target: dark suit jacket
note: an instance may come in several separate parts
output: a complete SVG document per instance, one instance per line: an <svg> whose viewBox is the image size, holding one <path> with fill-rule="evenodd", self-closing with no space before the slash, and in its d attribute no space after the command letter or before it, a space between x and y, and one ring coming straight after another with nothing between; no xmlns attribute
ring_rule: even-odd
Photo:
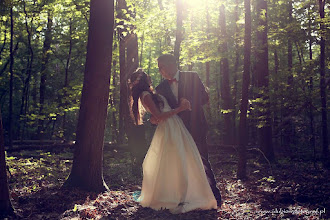
<svg viewBox="0 0 330 220"><path fill-rule="evenodd" d="M194 139L202 155L204 151L207 151L206 146L207 123L202 106L208 102L209 98L208 94L204 86L196 72L182 72L180 71L179 75L178 94L178 98L179 102L182 97L187 99L191 102L192 111L183 111L178 114L181 118ZM168 80L163 80L156 88L157 93L163 95L167 100L172 109L176 108L179 104L176 100L174 95L170 87Z"/></svg>

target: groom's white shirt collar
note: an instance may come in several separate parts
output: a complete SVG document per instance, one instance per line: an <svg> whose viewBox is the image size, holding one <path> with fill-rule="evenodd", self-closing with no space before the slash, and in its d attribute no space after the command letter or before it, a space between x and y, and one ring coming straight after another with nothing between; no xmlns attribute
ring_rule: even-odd
<svg viewBox="0 0 330 220"><path fill-rule="evenodd" d="M179 75L180 71L178 69L174 77L172 78L175 79L178 81L179 81Z"/></svg>

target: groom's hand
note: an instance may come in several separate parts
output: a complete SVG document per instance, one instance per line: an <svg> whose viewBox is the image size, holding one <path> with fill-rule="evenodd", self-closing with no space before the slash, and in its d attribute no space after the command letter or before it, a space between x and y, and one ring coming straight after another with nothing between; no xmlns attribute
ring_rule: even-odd
<svg viewBox="0 0 330 220"><path fill-rule="evenodd" d="M187 110L191 111L191 106L190 101L185 98L181 98L180 101L180 107L184 109L182 110Z"/></svg>

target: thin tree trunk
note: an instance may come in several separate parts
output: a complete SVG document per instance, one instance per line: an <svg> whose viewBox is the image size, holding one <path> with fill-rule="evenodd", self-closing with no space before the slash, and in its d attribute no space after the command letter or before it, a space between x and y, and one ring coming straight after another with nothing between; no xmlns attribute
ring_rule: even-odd
<svg viewBox="0 0 330 220"><path fill-rule="evenodd" d="M174 50L174 55L177 61L178 66L179 68L180 52L181 48L180 46L183 39L183 4L182 0L176 0L176 17L177 15L176 22L176 38Z"/></svg>
<svg viewBox="0 0 330 220"><path fill-rule="evenodd" d="M119 114L119 118L124 120L119 120L119 131L118 140L117 142L122 145L125 141L125 133L126 129L125 122L129 117L128 95L128 94L126 82L127 75L126 66L126 51L125 38L122 34L122 30L118 30L119 50L119 54L120 76L120 93ZM118 0L117 10L122 10L127 8L125 0ZM118 18L122 20L122 15L121 13L117 13Z"/></svg>
<svg viewBox="0 0 330 220"><path fill-rule="evenodd" d="M10 56L9 58L3 66L1 70L0 71L0 76L5 72L8 66L9 64L10 66L11 58ZM14 48L13 53L13 57L16 53L16 52L18 49L19 42L17 42Z"/></svg>
<svg viewBox="0 0 330 220"><path fill-rule="evenodd" d="M312 100L313 86L313 74L311 74L309 81L309 95L310 99L309 112L308 111L310 122L310 144L313 150L314 163L315 165L316 159L316 141L315 137L314 120L314 116L312 104L313 98ZM309 51L310 67L310 71L312 71L312 67L313 55L312 46L313 42L311 26L311 19L309 10L308 9L309 19Z"/></svg>
<svg viewBox="0 0 330 220"><path fill-rule="evenodd" d="M275 49L274 54L274 62L275 66L273 67L275 67L274 70L275 74L278 75L279 65L279 61L277 49Z"/></svg>
<svg viewBox="0 0 330 220"><path fill-rule="evenodd" d="M72 35L73 34L72 25L73 25L72 18L70 18L69 33L70 38L69 39L69 49L67 58L65 68L65 76L63 89L63 97L66 97L67 95L67 91L69 84L69 73L71 60L72 54L72 46L73 48ZM65 134L66 124L66 112L63 113L62 122L62 129L64 134ZM69 103L64 103L64 107L66 108Z"/></svg>
<svg viewBox="0 0 330 220"><path fill-rule="evenodd" d="M287 94L291 94L293 91L293 75L292 71L293 65L293 56L292 35L292 30L291 26L293 18L292 15L292 0L288 0L287 4L288 16L288 23L289 27L288 32L288 43L287 41L288 47L287 55L288 63L288 74L287 83L288 85L287 90ZM284 131L285 136L283 137L285 145L288 146L292 143L293 125L289 122ZM292 110L291 105L292 104L288 104L286 108L284 106L283 113L285 118L289 115ZM286 101L287 103L291 103L289 97Z"/></svg>
<svg viewBox="0 0 330 220"><path fill-rule="evenodd" d="M1 109L0 110L0 217L7 217L8 215L12 215L14 214L14 210L10 200L8 184L6 166L5 150L4 143L4 132L2 124L2 120Z"/></svg>
<svg viewBox="0 0 330 220"><path fill-rule="evenodd" d="M31 21L31 30L29 29L28 22L28 14L26 10L26 2L23 0L23 8L25 15L25 24L27 35L29 54L30 52L30 56L28 59L26 70L26 77L23 90L22 99L22 104L23 108L21 108L22 115L26 116L29 112L29 101L30 87L30 83L32 75L32 70L34 58L34 50L33 52L31 37L32 39L32 34L31 34L33 19ZM24 135L25 131L26 123L24 123L23 127L22 136Z"/></svg>
<svg viewBox="0 0 330 220"><path fill-rule="evenodd" d="M295 44L298 56L299 60L299 63L301 67L303 63L303 57L302 59L303 55L301 54L300 53L299 46L296 40Z"/></svg>
<svg viewBox="0 0 330 220"><path fill-rule="evenodd" d="M11 7L10 11L11 27L10 46L10 64L9 68L10 76L10 85L9 106L9 147L12 148L13 146L13 83L14 79L13 74L14 76L13 69L14 62L13 49L13 42L14 30L13 11L13 7Z"/></svg>
<svg viewBox="0 0 330 220"><path fill-rule="evenodd" d="M113 62L113 71L112 82L113 88L112 93L110 98L111 102L111 106L112 108L116 108L117 105L116 100L116 86L117 82L116 78L117 76L116 69L116 65L117 63L115 59ZM112 130L112 141L118 143L118 135L117 122L116 111L112 111L112 122L111 126Z"/></svg>
<svg viewBox="0 0 330 220"><path fill-rule="evenodd" d="M148 62L148 67L147 74L149 75L150 74L151 64L152 59L151 58L152 50L151 46L149 49Z"/></svg>
<svg viewBox="0 0 330 220"><path fill-rule="evenodd" d="M141 47L139 61L139 65L141 68L142 64L143 54L144 50L143 52L144 48L144 31L141 38Z"/></svg>
<svg viewBox="0 0 330 220"><path fill-rule="evenodd" d="M325 46L326 44L323 31L325 30L325 24L324 26L325 18L325 14L324 9L326 0L319 0L319 10L321 21L320 30L321 34L320 47L320 92L321 102L322 124L322 158L323 166L327 168L329 168L330 167L330 163L328 160L328 136L327 117L327 104L326 87L325 78L326 80L325 71Z"/></svg>
<svg viewBox="0 0 330 220"><path fill-rule="evenodd" d="M256 9L258 16L258 30L256 35L258 44L256 51L256 55L257 63L256 68L257 82L257 86L259 90L258 98L262 100L258 107L260 111L258 115L260 119L259 121L258 134L258 143L261 149L267 158L271 161L275 160L272 142L272 132L271 117L269 97L269 80L268 57L268 51L267 18L267 0L257 0L257 4Z"/></svg>
<svg viewBox="0 0 330 220"><path fill-rule="evenodd" d="M236 136L236 119L237 111L236 107L237 97L237 89L238 73L240 61L239 46L239 32L237 23L239 19L239 0L236 0L235 13L234 11L235 23L235 48L236 52L235 57L235 65L233 75L234 73L233 82L233 88L232 92L233 102L233 111L232 115L233 125L233 143L235 144L237 143L235 143L237 139Z"/></svg>
<svg viewBox="0 0 330 220"><path fill-rule="evenodd" d="M221 96L223 103L222 109L223 113L224 120L223 139L224 144L229 145L227 144L232 144L233 139L232 130L233 132L232 113L232 106L230 94L230 90L229 69L229 63L227 55L228 53L227 40L226 25L225 12L225 8L222 4L220 7L219 25L220 29L220 41L222 42L219 50L221 57L220 63L221 83Z"/></svg>
<svg viewBox="0 0 330 220"><path fill-rule="evenodd" d="M292 47L292 43L291 34L292 36L291 26L293 18L292 15L292 0L288 0L288 20L290 29L288 31L288 70L289 74L288 79L288 83L289 87L292 86L293 80L292 70L293 64L293 56Z"/></svg>
<svg viewBox="0 0 330 220"><path fill-rule="evenodd" d="M160 10L164 10L163 3L162 5L162 0L158 0L158 4L160 8Z"/></svg>
<svg viewBox="0 0 330 220"><path fill-rule="evenodd" d="M273 103L274 107L273 122L273 127L277 127L278 123L279 125L279 120L281 120L281 114L280 116L282 105L282 99L278 100L275 100L274 105ZM277 77L278 76L279 70L279 61L278 52L277 48L275 48L274 53L274 73ZM276 138L276 145L280 146L281 144L282 133L281 132L280 138ZM274 87L275 91L279 91L277 90L279 89L277 84L275 84ZM278 107L279 106L281 107ZM281 131L282 132L282 129Z"/></svg>
<svg viewBox="0 0 330 220"><path fill-rule="evenodd" d="M138 39L136 34L132 33L133 34L129 34L127 40L126 39L127 53L126 59L127 67L127 73L128 75L134 72L139 66L138 46Z"/></svg>
<svg viewBox="0 0 330 220"><path fill-rule="evenodd" d="M206 25L207 27L206 28L207 38L209 41L210 37L210 19L209 8L209 4L208 0L206 2ZM206 79L205 84L206 82L206 87L209 88L210 86L210 63L209 61L205 63L206 69Z"/></svg>
<svg viewBox="0 0 330 220"><path fill-rule="evenodd" d="M40 86L39 91L40 95L39 100L40 107L39 108L39 115L43 115L44 113L43 112L45 100L46 84L47 76L47 72L46 70L49 58L49 52L51 44L52 38L52 17L51 12L48 12L48 16L47 29L45 33L45 38L43 48L43 52L41 68L40 75L41 73L40 80ZM45 120L41 119L38 124L38 129L39 139L43 139L44 135L43 126L44 121Z"/></svg>
<svg viewBox="0 0 330 220"><path fill-rule="evenodd" d="M71 173L64 186L81 188L93 191L100 192L108 189L103 179L103 156L104 136L107 114L109 95L111 69L114 15L114 0L91 0L90 5L90 19L88 37L86 64L78 122L76 143L72 168Z"/></svg>
<svg viewBox="0 0 330 220"><path fill-rule="evenodd" d="M251 5L250 0L244 0L245 14L245 24L244 47L244 67L242 87L242 96L240 108L239 136L239 157L237 175L238 178L242 179L246 178L246 147L248 143L248 134L247 119L248 99L250 79L251 54Z"/></svg>

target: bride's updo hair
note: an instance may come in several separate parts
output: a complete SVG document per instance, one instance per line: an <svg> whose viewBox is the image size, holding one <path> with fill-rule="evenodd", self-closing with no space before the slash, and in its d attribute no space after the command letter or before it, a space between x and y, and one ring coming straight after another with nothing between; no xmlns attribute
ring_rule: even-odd
<svg viewBox="0 0 330 220"><path fill-rule="evenodd" d="M129 99L130 103L130 112L131 116L134 121L135 124L138 125L142 124L142 117L139 104L139 99L142 93L142 92L146 91L150 93L154 102L159 109L164 104L158 95L153 93L153 89L151 85L151 82L147 75L143 70L139 68L129 76L128 81L128 85L130 89L130 95Z"/></svg>

